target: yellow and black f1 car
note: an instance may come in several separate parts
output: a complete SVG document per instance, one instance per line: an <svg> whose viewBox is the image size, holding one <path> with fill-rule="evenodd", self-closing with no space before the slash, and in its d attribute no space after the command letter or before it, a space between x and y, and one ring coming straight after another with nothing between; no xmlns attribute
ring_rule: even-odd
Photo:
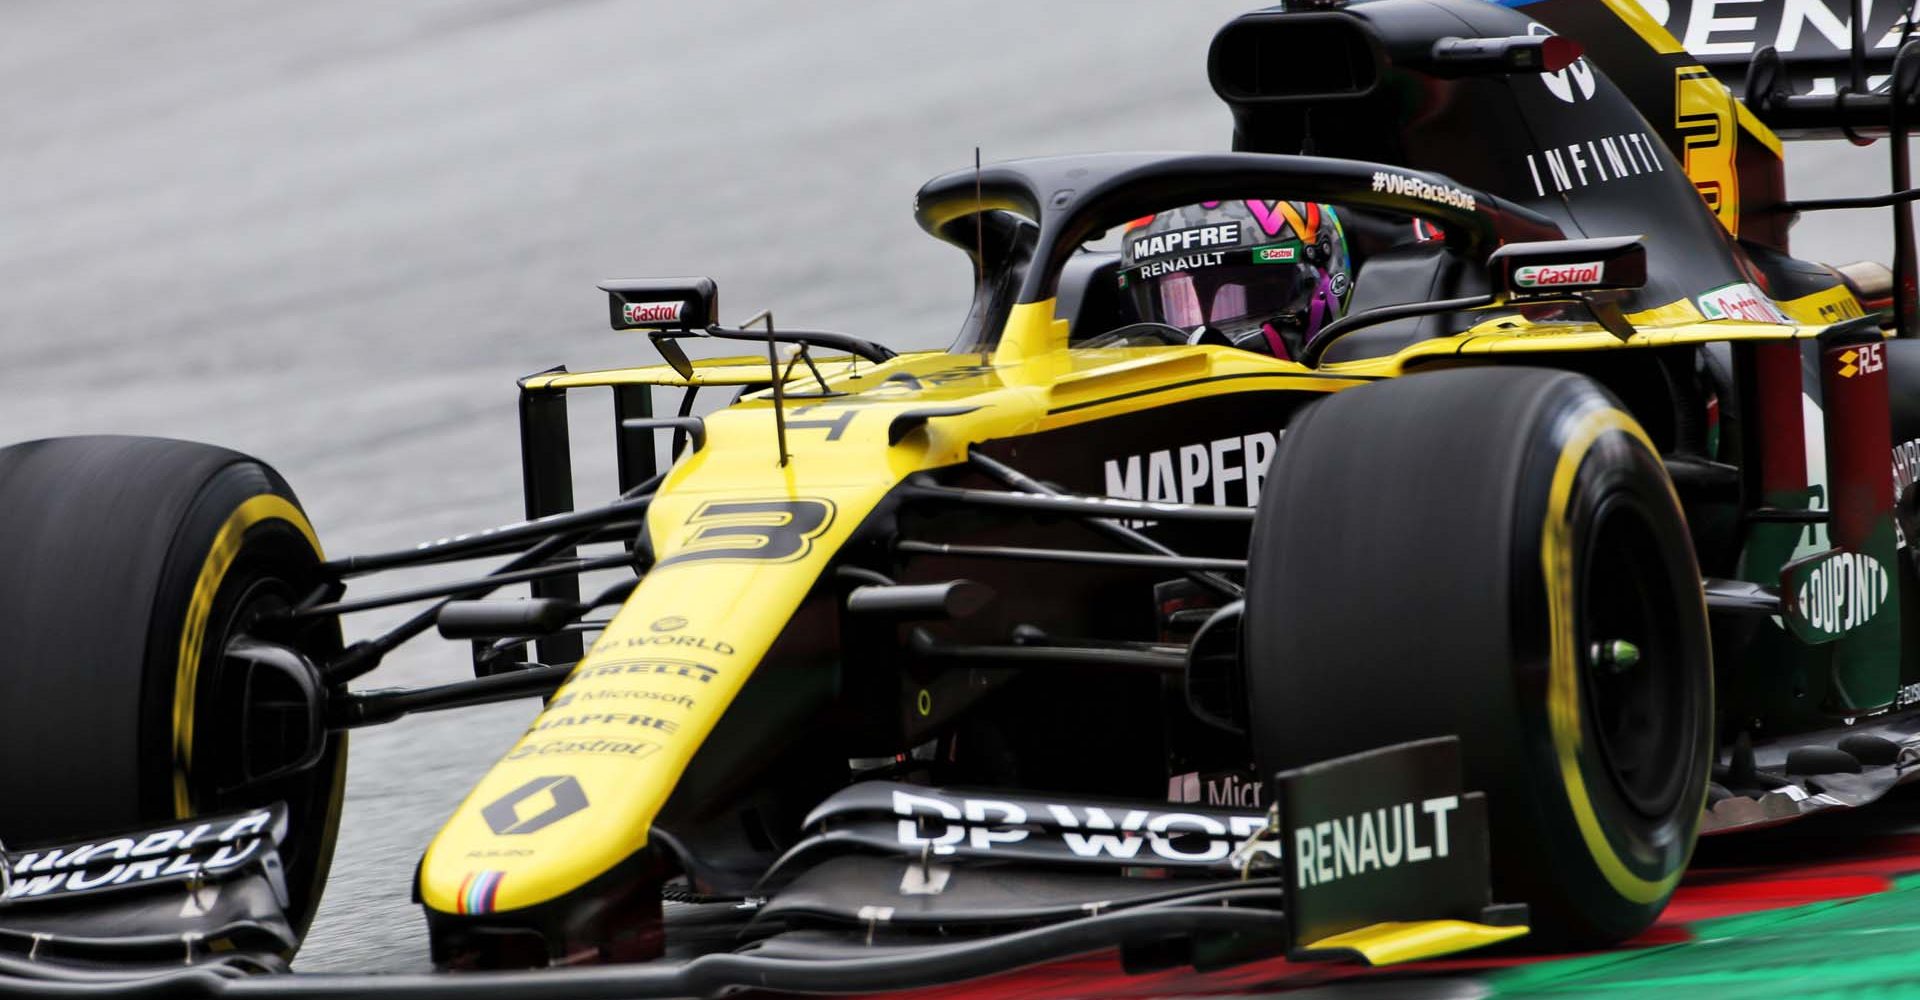
<svg viewBox="0 0 1920 1000"><path fill-rule="evenodd" d="M544 371L519 383L526 521L381 554L327 555L286 483L262 462L208 445L118 436L35 441L0 450L0 887L0 993L594 996L899 989L1116 947L1132 967L1223 966L1263 955L1392 963L1501 942L1600 945L1634 936L1662 910L1698 838L1869 802L1908 776L1920 734L1912 533L1920 526L1920 380L1907 145L1920 59L1889 4L1835 45L1697 58L1630 0L1294 2L1233 20L1215 37L1207 69L1235 120L1234 153L1089 155L1008 162L939 176L918 192L917 221L972 260L977 292L951 350L902 354L854 336L722 322L707 278L607 281L612 326L650 339L666 365L594 372ZM329 868L350 730L421 712L537 696L546 708L424 847L414 886L443 976L277 976L313 915ZM1351 267L1316 296L1310 334L1266 349L1141 312L1137 283L1218 263L1292 263L1338 218ZM1794 203L1782 191L1781 136L1892 135L1896 184L1887 195ZM1829 268L1787 254L1796 211L1893 207L1896 262ZM574 503L567 394L612 390L622 494L594 507ZM429 631L473 646L473 679L411 691L356 688L397 645ZM1240 204L1251 226L1285 214L1301 241L1244 247L1217 228L1128 228L1180 206ZM493 558L498 566L451 583L362 591L377 572ZM406 603L422 610L390 632L346 644L342 617ZM690 361L694 341L739 341L744 356ZM1749 3L1773 29L1807 4ZM723 409L694 415L701 389L737 394ZM581 574L610 569L622 582L589 593ZM661 389L682 389L676 416L655 415Z"/></svg>

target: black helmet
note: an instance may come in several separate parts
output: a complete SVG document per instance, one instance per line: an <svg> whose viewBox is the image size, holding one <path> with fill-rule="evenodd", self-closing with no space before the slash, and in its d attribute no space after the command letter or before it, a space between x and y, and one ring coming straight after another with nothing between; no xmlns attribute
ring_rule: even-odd
<svg viewBox="0 0 1920 1000"><path fill-rule="evenodd" d="M1123 239L1120 285L1132 301L1139 319L1194 331L1203 325L1239 346L1290 359L1328 323L1344 314L1351 287L1349 254L1338 212L1330 205L1308 202L1247 201L1207 202L1166 211L1131 224Z"/></svg>

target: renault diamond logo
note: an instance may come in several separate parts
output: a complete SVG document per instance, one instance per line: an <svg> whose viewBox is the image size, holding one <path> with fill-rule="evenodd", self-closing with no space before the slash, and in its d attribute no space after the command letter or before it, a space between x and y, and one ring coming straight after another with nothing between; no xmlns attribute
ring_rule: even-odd
<svg viewBox="0 0 1920 1000"><path fill-rule="evenodd" d="M537 777L482 809L482 816L495 834L506 836L533 833L587 807L588 801L578 781L572 776Z"/></svg>

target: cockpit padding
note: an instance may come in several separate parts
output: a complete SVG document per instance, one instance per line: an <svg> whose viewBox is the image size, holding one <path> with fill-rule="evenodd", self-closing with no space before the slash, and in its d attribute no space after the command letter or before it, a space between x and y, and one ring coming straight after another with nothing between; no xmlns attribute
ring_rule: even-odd
<svg viewBox="0 0 1920 1000"><path fill-rule="evenodd" d="M1375 254L1362 263L1356 275L1348 315L1383 306L1453 298L1467 293L1461 288L1469 272L1459 254L1438 240L1404 244ZM1322 364L1390 355L1419 340L1451 334L1449 314L1437 314L1394 321L1358 330L1337 339L1324 354Z"/></svg>
<svg viewBox="0 0 1920 1000"><path fill-rule="evenodd" d="M1118 289L1117 276L1120 260L1120 253L1107 251L1085 251L1072 256L1063 267L1057 290L1056 317L1068 319L1070 324L1069 343L1076 344L1123 325L1137 321L1132 309Z"/></svg>

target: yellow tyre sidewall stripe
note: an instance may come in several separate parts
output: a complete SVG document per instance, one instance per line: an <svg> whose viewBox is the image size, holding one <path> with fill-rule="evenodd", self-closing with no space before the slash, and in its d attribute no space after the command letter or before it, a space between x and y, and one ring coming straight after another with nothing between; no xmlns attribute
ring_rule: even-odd
<svg viewBox="0 0 1920 1000"><path fill-rule="evenodd" d="M194 583L179 641L172 715L173 791L175 817L183 819L193 815L188 780L192 762L194 735L194 710L205 635L213 603L231 566L241 551L247 532L263 522L278 520L294 526L307 540L318 558L322 552L316 534L302 511L287 498L272 494L259 494L248 499L235 508L216 533Z"/></svg>
<svg viewBox="0 0 1920 1000"><path fill-rule="evenodd" d="M1582 731L1579 661L1575 631L1574 552L1569 515L1577 473L1594 444L1606 433L1621 432L1633 438L1657 458L1658 452L1635 420L1627 412L1604 406L1578 415L1554 469L1543 530L1541 557L1548 602L1551 634L1548 693L1548 716L1558 771L1584 844L1604 878L1619 896L1640 904L1654 904L1673 892L1685 865L1656 881L1644 878L1630 869L1614 848L1595 811L1579 761Z"/></svg>

